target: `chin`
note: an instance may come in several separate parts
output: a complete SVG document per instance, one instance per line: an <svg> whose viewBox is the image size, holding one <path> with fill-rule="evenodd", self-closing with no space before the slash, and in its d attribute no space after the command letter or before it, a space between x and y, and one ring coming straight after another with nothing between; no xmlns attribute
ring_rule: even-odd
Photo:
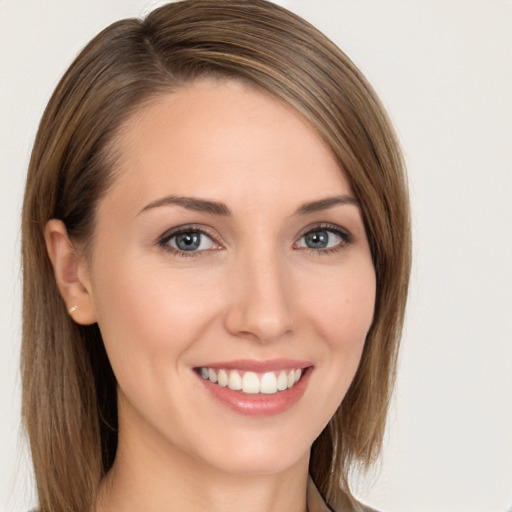
<svg viewBox="0 0 512 512"><path fill-rule="evenodd" d="M207 453L200 456L209 466L217 468L223 472L235 475L267 475L280 473L306 460L306 466L310 454L311 443L302 438L303 433L295 439L291 439L285 428L281 427L280 432L273 435L269 433L257 432L247 435L247 433L239 438L235 435L230 435L226 442L216 442L209 445Z"/></svg>

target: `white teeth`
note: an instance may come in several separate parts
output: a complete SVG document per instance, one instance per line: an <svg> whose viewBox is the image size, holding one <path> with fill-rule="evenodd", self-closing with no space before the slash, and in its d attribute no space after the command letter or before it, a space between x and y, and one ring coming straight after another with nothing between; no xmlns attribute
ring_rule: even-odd
<svg viewBox="0 0 512 512"><path fill-rule="evenodd" d="M202 367L198 370L202 378L223 387L227 387L232 390L237 391L241 391L248 394L256 394L260 393L269 395L285 390L294 386L300 379L302 375L302 369L297 369L281 370L277 372L268 372L260 374L250 371L217 369Z"/></svg>
<svg viewBox="0 0 512 512"><path fill-rule="evenodd" d="M208 369L208 377L211 382L216 383L217 383L217 374L215 370L213 369Z"/></svg>
<svg viewBox="0 0 512 512"><path fill-rule="evenodd" d="M262 376L260 386L260 392L266 394L273 394L277 392L277 378L273 372L267 372Z"/></svg>
<svg viewBox="0 0 512 512"><path fill-rule="evenodd" d="M293 386L295 382L295 374L294 370L291 370L288 375L287 382L287 387L289 388Z"/></svg>
<svg viewBox="0 0 512 512"><path fill-rule="evenodd" d="M229 381L229 377L226 371L222 369L218 371L218 383L221 387L225 387L227 386Z"/></svg>
<svg viewBox="0 0 512 512"><path fill-rule="evenodd" d="M245 372L242 379L242 389L244 393L257 394L260 390L260 384L258 376L253 372Z"/></svg>
<svg viewBox="0 0 512 512"><path fill-rule="evenodd" d="M242 379L239 374L236 370L231 370L229 374L229 376L228 387L232 390L241 390L242 388Z"/></svg>
<svg viewBox="0 0 512 512"><path fill-rule="evenodd" d="M286 373L283 369L279 374L278 378L277 379L277 389L280 391L287 389L288 385L288 378Z"/></svg>

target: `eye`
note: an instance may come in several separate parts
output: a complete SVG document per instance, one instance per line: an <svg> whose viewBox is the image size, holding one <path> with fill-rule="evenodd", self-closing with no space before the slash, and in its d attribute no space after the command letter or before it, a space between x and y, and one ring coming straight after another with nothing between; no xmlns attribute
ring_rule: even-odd
<svg viewBox="0 0 512 512"><path fill-rule="evenodd" d="M169 249L178 252L197 252L204 251L216 248L217 246L211 238L207 234L200 230L196 229L184 229L177 232L175 231L165 235L162 238L159 243Z"/></svg>
<svg viewBox="0 0 512 512"><path fill-rule="evenodd" d="M319 227L311 230L302 235L296 246L298 248L302 248L321 251L335 250L346 245L351 241L349 235L338 228Z"/></svg>

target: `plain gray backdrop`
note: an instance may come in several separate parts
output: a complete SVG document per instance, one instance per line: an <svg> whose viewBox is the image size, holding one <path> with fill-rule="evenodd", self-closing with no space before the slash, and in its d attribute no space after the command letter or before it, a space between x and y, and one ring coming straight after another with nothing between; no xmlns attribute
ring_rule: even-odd
<svg viewBox="0 0 512 512"><path fill-rule="evenodd" d="M512 504L512 20L511 0L292 0L278 2L314 23L337 43L367 75L389 111L403 146L410 177L414 231L414 266L398 383L382 460L374 472L357 484L357 495L383 512L505 512ZM35 502L30 465L19 424L20 381L18 372L21 287L19 264L19 219L26 168L39 118L59 78L81 47L102 28L119 18L142 15L161 2L142 0L0 0L0 411L0 511L25 512Z"/></svg>

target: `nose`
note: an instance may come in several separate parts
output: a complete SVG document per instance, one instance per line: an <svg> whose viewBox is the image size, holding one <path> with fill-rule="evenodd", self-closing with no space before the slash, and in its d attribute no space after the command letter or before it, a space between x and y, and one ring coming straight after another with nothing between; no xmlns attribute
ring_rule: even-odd
<svg viewBox="0 0 512 512"><path fill-rule="evenodd" d="M232 334L237 336L255 340L262 343L274 342L291 333L294 328L294 302L292 285L290 273L282 259L272 251L267 250L264 254L255 254L245 257L241 257L231 269L230 274L228 291L228 309L225 316L225 327Z"/></svg>

